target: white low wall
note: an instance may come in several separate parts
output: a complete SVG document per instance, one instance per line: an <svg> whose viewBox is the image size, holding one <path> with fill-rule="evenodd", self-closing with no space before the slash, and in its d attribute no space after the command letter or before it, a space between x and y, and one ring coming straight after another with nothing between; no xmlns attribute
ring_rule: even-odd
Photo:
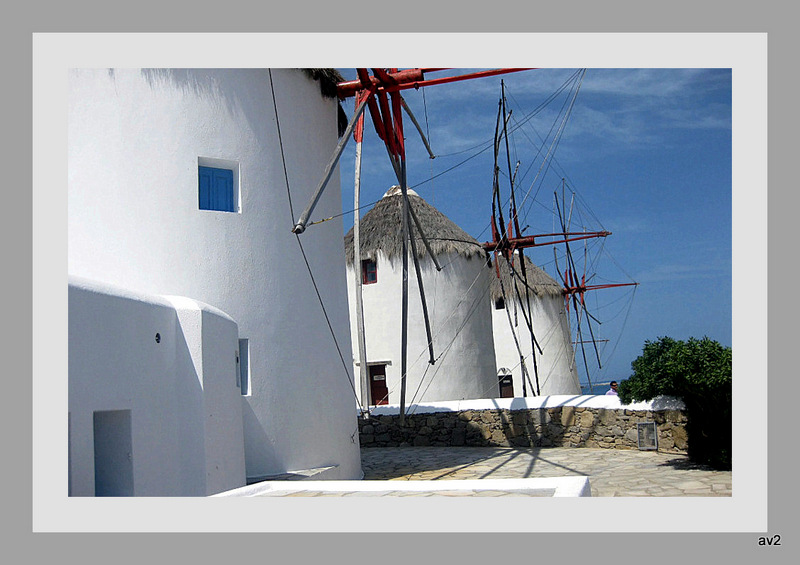
<svg viewBox="0 0 800 565"><path fill-rule="evenodd" d="M444 412L458 412L468 410L489 410L494 409L517 410L544 408L553 408L570 406L574 407L639 410L680 410L685 409L685 405L679 399L668 397L660 397L651 401L622 404L616 395L553 395L547 396L512 398L480 399L456 401L430 402L406 406L405 414L418 414ZM399 414L399 405L385 405L373 407L369 413L377 415L390 415Z"/></svg>
<svg viewBox="0 0 800 565"><path fill-rule="evenodd" d="M622 449L639 449L640 423L655 423L657 450L686 454L688 446L687 418L684 404L676 398L661 397L648 402L622 404L616 396L581 395L494 399L433 403L409 406L401 424L397 406L381 406L372 411L370 416L359 418L360 442L363 448L415 446L525 447L580 447Z"/></svg>
<svg viewBox="0 0 800 565"><path fill-rule="evenodd" d="M283 496L294 493L327 493L331 494L368 495L399 493L425 493L498 491L522 493L535 496L562 497L591 497L591 489L588 476L566 476L514 479L433 480L409 481L382 481L378 480L362 481L267 481L230 493L223 493L214 496L244 496L248 497L271 496Z"/></svg>
<svg viewBox="0 0 800 565"><path fill-rule="evenodd" d="M160 297L131 292L72 276L69 282L69 495L74 496L203 496L245 485L244 442L242 420L242 397L236 381L237 323L224 313L205 304L182 297Z"/></svg>

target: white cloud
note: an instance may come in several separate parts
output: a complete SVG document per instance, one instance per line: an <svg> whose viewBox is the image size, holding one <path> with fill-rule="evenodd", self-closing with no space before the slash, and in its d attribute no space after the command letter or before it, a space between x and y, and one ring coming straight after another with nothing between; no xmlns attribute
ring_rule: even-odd
<svg viewBox="0 0 800 565"><path fill-rule="evenodd" d="M672 129L731 129L731 111L728 93L722 88L730 85L729 74L717 70L697 69L588 69L580 87L575 108L566 131L571 138L599 139L620 146L660 144ZM458 151L492 139L500 90L496 77L428 87L422 92L406 91L405 96L418 118L426 118L432 142L444 153ZM541 69L509 74L502 77L507 86L506 93L516 121L520 122L576 73L575 69ZM570 96L569 88L524 127L530 142L537 145L558 119L556 115Z"/></svg>
<svg viewBox="0 0 800 565"><path fill-rule="evenodd" d="M725 265L721 263L701 263L683 264L672 263L658 265L648 270L637 273L634 277L639 283L651 283L655 282L662 283L700 279L714 279L723 276L731 276L730 265Z"/></svg>

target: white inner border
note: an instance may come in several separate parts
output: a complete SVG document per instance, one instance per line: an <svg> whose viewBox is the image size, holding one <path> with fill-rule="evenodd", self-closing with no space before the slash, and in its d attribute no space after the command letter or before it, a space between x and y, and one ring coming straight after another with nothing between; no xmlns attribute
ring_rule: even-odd
<svg viewBox="0 0 800 565"><path fill-rule="evenodd" d="M381 512L380 528L388 532L427 531L509 531L511 523L524 532L750 532L767 530L767 426L752 426L752 421L767 421L767 294L747 292L763 285L767 267L767 33L558 33L446 34L447 49L443 51L440 34L392 34L392 42L377 34L175 34L33 33L33 532L107 531L238 532L259 531L352 532L364 527L358 517L370 512ZM423 64L433 67L550 67L733 68L733 347L737 353L734 367L733 496L722 498L540 498L535 513L528 497L434 499L430 497L289 499L283 498L91 499L67 497L67 382L66 139L66 70L76 67L369 67L382 60L401 67ZM508 515L509 520L471 520L472 515Z"/></svg>

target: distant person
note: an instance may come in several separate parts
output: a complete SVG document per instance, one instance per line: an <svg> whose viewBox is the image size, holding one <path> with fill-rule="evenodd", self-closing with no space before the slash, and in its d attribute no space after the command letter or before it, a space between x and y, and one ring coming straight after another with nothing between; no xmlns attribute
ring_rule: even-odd
<svg viewBox="0 0 800 565"><path fill-rule="evenodd" d="M610 389L604 394L607 395L618 395L617 389L618 383L615 381L611 381L610 384Z"/></svg>

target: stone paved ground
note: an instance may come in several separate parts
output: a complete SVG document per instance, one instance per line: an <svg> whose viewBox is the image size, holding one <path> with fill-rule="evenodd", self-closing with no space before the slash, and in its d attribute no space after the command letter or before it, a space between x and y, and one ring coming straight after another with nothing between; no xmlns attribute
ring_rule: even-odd
<svg viewBox="0 0 800 565"><path fill-rule="evenodd" d="M589 477L593 497L646 496L732 496L732 471L717 471L690 463L687 456L651 451L598 449L588 448L512 448L452 447L362 448L362 467L366 480L439 480L556 477L581 475Z"/></svg>

